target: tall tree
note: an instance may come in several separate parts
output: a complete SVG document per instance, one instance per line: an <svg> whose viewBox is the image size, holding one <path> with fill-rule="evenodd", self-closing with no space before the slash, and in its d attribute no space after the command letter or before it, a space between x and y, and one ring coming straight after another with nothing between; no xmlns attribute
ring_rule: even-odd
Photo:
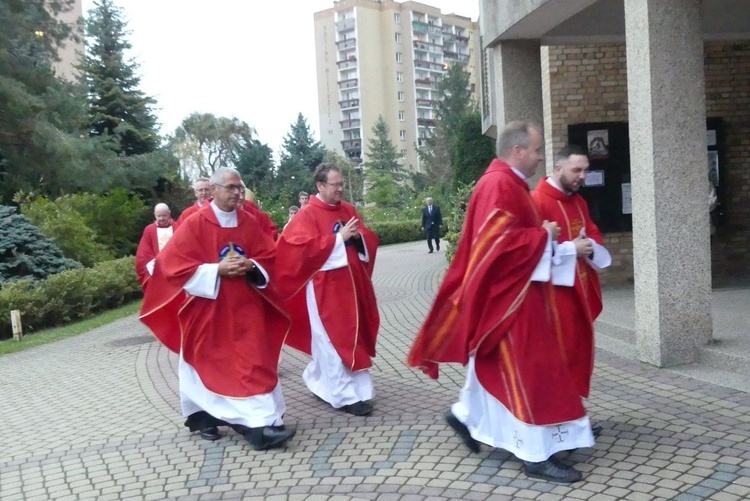
<svg viewBox="0 0 750 501"><path fill-rule="evenodd" d="M381 114L371 129L373 135L368 142L368 146L366 168L369 171L385 172L389 173L396 179L401 179L402 175L402 168L399 159L399 154L389 136L390 129Z"/></svg>
<svg viewBox="0 0 750 501"><path fill-rule="evenodd" d="M457 142L462 129L466 122L466 117L476 112L476 105L471 97L470 74L459 64L453 64L448 68L448 72L438 86L439 99L434 108L435 112L436 124L431 136L425 139L423 145L419 151L420 158L424 164L428 180L433 186L447 190L451 188L456 181L457 167L454 161L457 157L455 150L461 147Z"/></svg>
<svg viewBox="0 0 750 501"><path fill-rule="evenodd" d="M273 182L275 164L273 156L273 150L266 144L257 139L252 139L240 146L236 154L236 167L248 187L254 191L270 192L270 186Z"/></svg>
<svg viewBox="0 0 750 501"><path fill-rule="evenodd" d="M302 191L313 192L314 186L312 173L319 164L323 162L326 151L320 142L315 139L305 117L299 112L296 122L291 125L290 131L284 139L280 155L280 161L275 180L277 193L282 203L297 202L297 192Z"/></svg>
<svg viewBox="0 0 750 501"><path fill-rule="evenodd" d="M171 147L179 159L183 175L189 179L194 179L200 177L209 177L218 167L238 167L238 154L253 140L255 130L246 123L237 118L217 117L210 113L193 113L185 119L176 130L171 142Z"/></svg>
<svg viewBox="0 0 750 501"><path fill-rule="evenodd" d="M157 130L157 121L153 111L155 100L140 90L140 78L137 74L138 64L125 53L132 47L125 37L129 34L122 10L110 0L97 0L90 11L86 26L87 56L80 68L89 94L89 133L93 136L110 136L116 139L115 150L122 155L142 154L154 151L159 146L160 140Z"/></svg>
<svg viewBox="0 0 750 501"><path fill-rule="evenodd" d="M79 174L94 160L91 154L97 147L80 138L80 128L85 118L85 100L76 87L56 78L51 63L57 59L57 49L75 37L73 27L60 22L55 16L70 9L70 0L0 0L0 194L6 203L11 201L14 193L19 190L35 190L48 193L75 188L81 180Z"/></svg>
<svg viewBox="0 0 750 501"><path fill-rule="evenodd" d="M495 141L482 133L482 119L478 110L465 115L457 125L455 140L452 156L454 182L466 185L476 182L496 155Z"/></svg>

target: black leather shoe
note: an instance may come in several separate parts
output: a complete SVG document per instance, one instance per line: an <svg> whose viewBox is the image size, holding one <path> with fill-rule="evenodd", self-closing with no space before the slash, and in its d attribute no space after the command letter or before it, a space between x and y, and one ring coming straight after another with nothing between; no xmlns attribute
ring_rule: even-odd
<svg viewBox="0 0 750 501"><path fill-rule="evenodd" d="M283 426L271 426L252 428L248 428L244 436L251 444L255 450L266 450L281 447L296 434L296 429L289 429Z"/></svg>
<svg viewBox="0 0 750 501"><path fill-rule="evenodd" d="M477 453L480 451L480 447L479 442L474 439L465 425L453 415L451 411L448 411L445 416L447 422L456 432L465 444L472 452Z"/></svg>
<svg viewBox="0 0 750 501"><path fill-rule="evenodd" d="M366 416L372 413L374 407L369 403L364 401L360 401L353 404L345 405L339 409L345 412L357 416Z"/></svg>
<svg viewBox="0 0 750 501"><path fill-rule="evenodd" d="M428 253L433 253L433 250L429 250Z"/></svg>
<svg viewBox="0 0 750 501"><path fill-rule="evenodd" d="M573 483L581 480L582 476L581 472L565 464L551 458L542 462L533 462L523 461L523 469L526 475L530 477L556 483Z"/></svg>
<svg viewBox="0 0 750 501"><path fill-rule="evenodd" d="M206 440L213 441L220 439L223 436L219 432L218 428L215 426L208 426L200 429L199 433L202 438Z"/></svg>
<svg viewBox="0 0 750 501"><path fill-rule="evenodd" d="M591 428L592 433L594 437L594 438L598 438L603 430L603 427L599 425L593 425Z"/></svg>
<svg viewBox="0 0 750 501"><path fill-rule="evenodd" d="M440 250L440 246L438 243L436 246L436 250L438 251Z"/></svg>

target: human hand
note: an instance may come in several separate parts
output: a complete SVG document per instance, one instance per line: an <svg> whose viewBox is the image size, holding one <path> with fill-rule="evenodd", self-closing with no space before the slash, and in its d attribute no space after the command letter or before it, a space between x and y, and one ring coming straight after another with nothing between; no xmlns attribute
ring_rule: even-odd
<svg viewBox="0 0 750 501"><path fill-rule="evenodd" d="M577 253L577 257L589 257L593 252L593 245L592 241L583 235L583 236L580 235L573 240Z"/></svg>
<svg viewBox="0 0 750 501"><path fill-rule="evenodd" d="M252 270L255 266L252 261L241 256L232 256L226 258L219 262L218 273L221 276L226 276L230 277L241 276Z"/></svg>
<svg viewBox="0 0 750 501"><path fill-rule="evenodd" d="M340 228L339 232L342 236L344 243L351 238L355 238L356 239L360 238L359 229L359 221L356 217L352 217L344 226Z"/></svg>
<svg viewBox="0 0 750 501"><path fill-rule="evenodd" d="M542 227L549 232L551 236L553 241L556 241L558 237L560 232L560 228L558 224L554 221L543 220Z"/></svg>

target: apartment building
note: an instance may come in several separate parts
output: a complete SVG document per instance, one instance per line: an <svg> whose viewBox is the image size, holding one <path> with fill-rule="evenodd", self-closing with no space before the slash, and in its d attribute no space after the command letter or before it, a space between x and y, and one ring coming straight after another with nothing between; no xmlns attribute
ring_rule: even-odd
<svg viewBox="0 0 750 501"><path fill-rule="evenodd" d="M438 101L438 85L451 64L462 64L470 74L472 92L479 92L480 45L477 24L467 17L454 14L444 14L437 8L413 1L399 2L387 0L338 0L331 8L314 14L318 94L321 142L326 148L337 152L357 163L365 162L373 125L381 114L390 128L390 139L400 152L404 168L410 171L420 171L417 149L435 126L434 104Z"/></svg>
<svg viewBox="0 0 750 501"><path fill-rule="evenodd" d="M73 27L75 32L78 36L78 40L70 39L64 41L58 51L58 56L59 60L54 63L55 72L62 78L73 81L78 76L78 70L74 67L80 62L80 58L84 51L84 46L82 37L83 33L78 24L82 16L82 0L74 0L71 4L69 9L62 13L58 17L59 21L68 24Z"/></svg>

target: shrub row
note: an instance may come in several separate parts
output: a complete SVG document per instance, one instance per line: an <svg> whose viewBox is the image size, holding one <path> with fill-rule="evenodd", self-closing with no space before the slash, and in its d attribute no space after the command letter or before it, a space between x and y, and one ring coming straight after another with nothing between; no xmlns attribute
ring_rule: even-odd
<svg viewBox="0 0 750 501"><path fill-rule="evenodd" d="M0 313L5 325L0 331L0 338L13 337L10 325L10 310L20 309L25 333L64 324L87 317L89 315L110 309L141 297L142 293L134 269L134 257L126 257L119 259L101 262L90 268L64 271L50 276L44 280L27 279L14 282L3 283L0 289Z"/></svg>
<svg viewBox="0 0 750 501"><path fill-rule="evenodd" d="M383 245L407 242L421 240L427 238L421 228L421 222L418 220L404 221L374 222L367 224L368 228L377 234L379 241L379 245ZM445 226L441 230L441 234L445 234Z"/></svg>

